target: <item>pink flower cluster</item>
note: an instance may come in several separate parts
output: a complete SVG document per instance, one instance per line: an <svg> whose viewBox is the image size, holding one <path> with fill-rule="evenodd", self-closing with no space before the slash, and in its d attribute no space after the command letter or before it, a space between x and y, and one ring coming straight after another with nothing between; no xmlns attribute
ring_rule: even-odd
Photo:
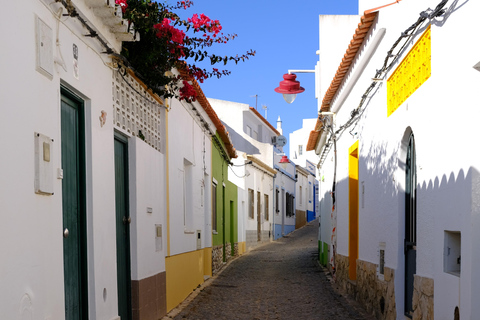
<svg viewBox="0 0 480 320"><path fill-rule="evenodd" d="M198 33L202 27L206 27L205 28L208 32L213 33L213 36L216 37L218 33L222 30L222 26L220 24L219 20L211 20L209 17L202 13L199 18L198 14L193 14L192 18L188 18L188 22L192 23L194 28ZM206 36L206 34L203 35Z"/></svg>
<svg viewBox="0 0 480 320"><path fill-rule="evenodd" d="M195 79L201 83L205 82L203 81L208 78L208 76L205 72L205 70L203 70L195 66L190 66L190 72Z"/></svg>
<svg viewBox="0 0 480 320"><path fill-rule="evenodd" d="M191 102L196 100L197 94L196 90L188 82L184 80L183 82L183 86L180 90L180 100L184 100L188 102Z"/></svg>
<svg viewBox="0 0 480 320"><path fill-rule="evenodd" d="M161 23L154 25L154 28L157 29L157 34L156 34L158 38L165 38L169 39L169 50L172 54L177 51L180 57L186 56L183 51L183 46L185 38L185 34L183 31L176 28L170 25L170 20L166 18Z"/></svg>
<svg viewBox="0 0 480 320"><path fill-rule="evenodd" d="M119 5L121 7L122 11L122 13L126 13L125 12L128 6L127 4L127 0L115 0L115 4Z"/></svg>

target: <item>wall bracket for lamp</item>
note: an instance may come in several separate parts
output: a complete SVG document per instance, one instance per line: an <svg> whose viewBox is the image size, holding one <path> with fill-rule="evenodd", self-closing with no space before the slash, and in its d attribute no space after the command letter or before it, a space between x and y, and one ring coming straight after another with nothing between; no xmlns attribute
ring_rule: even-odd
<svg viewBox="0 0 480 320"><path fill-rule="evenodd" d="M336 113L332 112L323 111L323 112L321 111L319 112L318 113L319 117L322 116L320 117L328 116L332 116L332 123L335 127L336 123Z"/></svg>

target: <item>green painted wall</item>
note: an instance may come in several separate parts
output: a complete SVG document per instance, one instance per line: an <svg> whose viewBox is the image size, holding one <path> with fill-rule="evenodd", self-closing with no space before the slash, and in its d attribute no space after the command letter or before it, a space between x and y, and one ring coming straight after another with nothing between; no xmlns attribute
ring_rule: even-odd
<svg viewBox="0 0 480 320"><path fill-rule="evenodd" d="M217 229L217 234L212 234L212 242L213 246L223 245L227 246L228 245L232 246L232 253L234 252L233 245L238 242L237 195L237 186L229 181L228 180L228 163L222 156L219 150L220 146L216 145L212 140L212 176L218 183L216 191L216 199L217 217L216 221ZM224 147L217 132L217 137L221 144L221 148L225 148ZM225 189L223 186L225 183Z"/></svg>
<svg viewBox="0 0 480 320"><path fill-rule="evenodd" d="M321 265L326 267L328 262L328 244L323 242L319 240L318 243L319 261Z"/></svg>

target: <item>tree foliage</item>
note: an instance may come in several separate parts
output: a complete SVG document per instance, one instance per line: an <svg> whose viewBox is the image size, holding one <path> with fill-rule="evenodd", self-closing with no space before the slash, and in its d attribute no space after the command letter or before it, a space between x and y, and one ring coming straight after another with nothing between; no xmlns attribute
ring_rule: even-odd
<svg viewBox="0 0 480 320"><path fill-rule="evenodd" d="M124 42L121 55L125 57L130 67L139 75L143 82L156 93L166 98L173 97L189 101L195 101L194 89L190 88L190 84L179 76L173 75L170 71L175 68L183 67L188 74L201 83L208 78L229 75L231 71L214 68L208 70L197 67L194 63L209 59L212 66L219 64L225 65L229 62L235 62L244 61L255 55L255 51L251 50L242 55L233 57L216 55L206 51L216 44L225 44L236 38L237 34L229 34L225 35L221 32L222 28L218 20L213 20L203 14L195 14L186 20L181 19L175 12L192 6L194 2L187 0L178 2L174 6L149 0L116 0L116 4L121 6L124 18L129 21L129 28L133 28L140 36L140 41Z"/></svg>

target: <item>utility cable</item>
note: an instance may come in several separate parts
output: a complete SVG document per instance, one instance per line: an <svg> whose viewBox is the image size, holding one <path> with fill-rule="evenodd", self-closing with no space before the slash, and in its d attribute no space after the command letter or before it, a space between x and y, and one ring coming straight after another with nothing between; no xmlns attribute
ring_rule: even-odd
<svg viewBox="0 0 480 320"><path fill-rule="evenodd" d="M431 20L444 14L447 10L443 8L447 4L448 0L442 0L436 7L434 10L428 9L420 13L417 21L404 31L392 46L384 60L384 63L382 67L376 71L374 79L384 79L386 74L398 60L401 54L418 29L423 23L427 19ZM362 96L358 106L351 111L349 120L335 131L330 137L326 144L320 157L320 161L319 166L321 166L326 158L326 156L335 140L348 128L355 124L355 125L350 131L350 135L356 127L367 106L363 107L371 92L377 87L378 82L373 80ZM403 42L400 48L396 54L392 53L403 40ZM324 123L323 130L327 130L327 126Z"/></svg>

